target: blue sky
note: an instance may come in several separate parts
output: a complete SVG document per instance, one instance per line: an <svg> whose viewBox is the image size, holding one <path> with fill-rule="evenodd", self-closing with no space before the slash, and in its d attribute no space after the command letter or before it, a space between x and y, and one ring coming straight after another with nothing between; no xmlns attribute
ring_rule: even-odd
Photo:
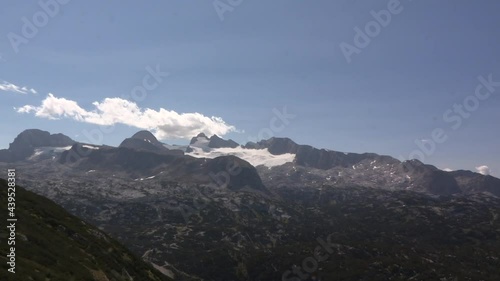
<svg viewBox="0 0 500 281"><path fill-rule="evenodd" d="M287 136L299 143L341 151L381 153L399 158L420 155L424 161L443 168L476 170L478 166L488 166L494 176L500 176L500 133L497 123L500 119L500 87L494 86L491 93L485 85L482 89L484 100L475 96L479 76L500 82L500 39L498 35L500 2L492 0L474 1L395 1L265 0L175 1L56 1L41 0L51 4L47 13L38 1L4 1L0 10L0 94L1 124L0 147L5 148L20 131L29 128L40 128L54 133L61 132L79 141L118 145L122 139L141 129L151 129L167 143L185 143L196 130L219 134L242 143L260 136ZM355 28L373 27L373 12L392 16L369 35L369 44L357 45ZM283 127L274 111L285 109L293 116ZM466 99L473 110L461 115L454 108L455 104L463 104ZM145 79L148 86L145 96L130 95L142 85ZM347 58L341 47L343 43L359 50ZM147 69L157 69L164 75L155 80ZM432 136L435 129L443 129L439 144ZM26 21L37 30L28 30ZM442 116L450 109L447 120ZM422 149L415 142L426 145ZM114 124L112 128L100 126Z"/></svg>

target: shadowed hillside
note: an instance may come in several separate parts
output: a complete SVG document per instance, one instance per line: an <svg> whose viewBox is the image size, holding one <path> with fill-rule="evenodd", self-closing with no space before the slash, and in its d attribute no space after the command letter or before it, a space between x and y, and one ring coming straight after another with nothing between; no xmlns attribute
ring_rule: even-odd
<svg viewBox="0 0 500 281"><path fill-rule="evenodd" d="M16 187L16 216L18 220L16 224L16 274L7 272L6 255L8 249L6 228L4 227L7 210L7 181L0 179L0 194L2 210L2 226L0 249L1 253L0 260L1 265L0 280L46 280L61 281L94 280L98 281L145 280L165 281L169 279L138 258L117 242L96 228L69 214L65 210L46 198L39 196L20 187Z"/></svg>

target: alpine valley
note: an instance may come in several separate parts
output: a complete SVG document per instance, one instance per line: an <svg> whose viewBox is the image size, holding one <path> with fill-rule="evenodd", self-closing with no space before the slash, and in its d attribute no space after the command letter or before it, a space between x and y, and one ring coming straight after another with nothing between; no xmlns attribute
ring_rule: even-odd
<svg viewBox="0 0 500 281"><path fill-rule="evenodd" d="M19 134L7 149L0 150L0 165L3 170L15 168L19 185L58 204L74 216L98 228L89 232L117 240L136 256L149 263L170 280L294 280L500 280L500 179L468 171L444 171L416 160L402 162L392 157L369 153L346 153L297 144L289 138L272 138L242 145L216 136L196 135L187 146L164 144L148 131L141 131L126 139L117 147L76 142L65 135L30 129ZM149 270L146 265L141 265L141 270L127 270L128 280L149 280L128 273ZM103 269L101 280L122 280ZM23 234L27 243L34 243L35 237L29 232ZM62 257L54 256L54 264L62 264ZM57 280L45 275L45 280Z"/></svg>

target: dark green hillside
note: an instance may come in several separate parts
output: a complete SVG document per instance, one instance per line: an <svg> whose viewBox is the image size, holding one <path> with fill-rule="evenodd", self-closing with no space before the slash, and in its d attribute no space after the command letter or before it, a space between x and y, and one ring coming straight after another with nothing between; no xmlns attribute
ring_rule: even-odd
<svg viewBox="0 0 500 281"><path fill-rule="evenodd" d="M8 252L6 225L7 205L7 182L0 178L1 217L0 248L0 280L44 280L64 281L79 280L114 281L125 280L155 280L160 281L169 279L138 258L117 242L94 227L69 214L65 210L46 198L39 196L20 187L16 187L16 216L18 220L16 224L16 274L8 273L6 260Z"/></svg>

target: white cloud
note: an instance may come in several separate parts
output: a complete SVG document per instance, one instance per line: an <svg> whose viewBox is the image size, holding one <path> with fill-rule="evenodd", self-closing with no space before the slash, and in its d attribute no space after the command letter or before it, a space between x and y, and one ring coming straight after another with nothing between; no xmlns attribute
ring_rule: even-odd
<svg viewBox="0 0 500 281"><path fill-rule="evenodd" d="M4 81L0 83L0 90L10 92L22 94L32 93L33 94L37 94L37 92L35 89L26 87L26 86L21 87L6 81Z"/></svg>
<svg viewBox="0 0 500 281"><path fill-rule="evenodd" d="M26 105L20 108L14 108L18 113L33 113L38 117L52 119L69 118L77 121L106 126L118 124L123 124L139 128L153 131L158 139L169 139L190 138L202 132L208 135L216 134L221 136L236 130L235 126L228 125L221 117L208 117L198 113L180 113L162 108L158 110L147 108L140 108L136 103L119 98L107 98L100 102L93 102L95 109L91 111L86 110L79 106L77 102L63 98L56 97L50 93L42 102L41 106Z"/></svg>
<svg viewBox="0 0 500 281"><path fill-rule="evenodd" d="M444 170L442 171L451 172L455 170L449 168L445 168L441 170Z"/></svg>
<svg viewBox="0 0 500 281"><path fill-rule="evenodd" d="M490 175L491 171L489 167L484 165L482 166L476 167L477 172L483 175Z"/></svg>

